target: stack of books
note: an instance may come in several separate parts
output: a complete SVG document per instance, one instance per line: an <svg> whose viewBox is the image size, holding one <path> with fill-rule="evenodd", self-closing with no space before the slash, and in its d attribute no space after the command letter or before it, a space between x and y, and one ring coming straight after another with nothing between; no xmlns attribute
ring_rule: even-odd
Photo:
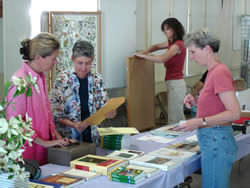
<svg viewBox="0 0 250 188"><path fill-rule="evenodd" d="M69 187L73 187L84 182L99 176L99 174L97 173L70 168L70 169L67 170L58 174L55 174L47 177L40 180L32 180L29 184L29 188L54 188Z"/></svg>
<svg viewBox="0 0 250 188"><path fill-rule="evenodd" d="M61 174L65 176L78 178L82 178L86 180L84 181L88 181L89 180L97 177L101 175L99 174L94 172L81 170L76 169L72 168L69 169L65 171L60 173Z"/></svg>
<svg viewBox="0 0 250 188"><path fill-rule="evenodd" d="M28 172L24 172L24 179L22 179L18 176L15 176L11 179L7 178L12 174L6 173L4 173L0 174L0 180L1 184L0 187L27 187L27 182L29 182L29 178L30 174Z"/></svg>
<svg viewBox="0 0 250 188"><path fill-rule="evenodd" d="M160 157L165 157L170 159L174 159L180 162L182 162L186 160L194 158L194 157L198 155L197 154L196 152L191 152L179 150L165 148L161 148L159 149L149 153L151 155L157 156Z"/></svg>
<svg viewBox="0 0 250 188"><path fill-rule="evenodd" d="M121 166L126 166L128 165L128 161L127 160L123 160L115 159L107 157L101 156L91 155L87 155L77 159L70 162L70 167L73 168L81 170L89 171L97 173L104 175L109 175L107 174L113 170L113 169L118 167Z"/></svg>
<svg viewBox="0 0 250 188"><path fill-rule="evenodd" d="M182 141L184 142L179 142L168 145L168 146L165 148L178 150L190 152L195 152L199 153L200 152L200 148L199 147L198 142L193 141L195 142Z"/></svg>
<svg viewBox="0 0 250 188"><path fill-rule="evenodd" d="M158 168L148 167L137 165L133 165L131 164L127 166L127 168L131 168L135 169L142 170L144 171L145 177L146 177L148 178L160 173L161 171L162 170Z"/></svg>
<svg viewBox="0 0 250 188"><path fill-rule="evenodd" d="M125 148L129 148L130 144L130 135L124 134L126 135L120 134L118 135L106 135L101 137L101 147L105 149L116 150L120 150Z"/></svg>
<svg viewBox="0 0 250 188"><path fill-rule="evenodd" d="M143 155L134 159L130 160L130 164L154 168L158 168L164 171L167 171L173 168L175 168L180 165L181 165L180 161L173 159L165 157L160 157L148 154Z"/></svg>
<svg viewBox="0 0 250 188"><path fill-rule="evenodd" d="M151 132L153 135L162 136L170 138L176 138L186 133L182 131L175 131L174 128L176 128L176 125L171 125L173 126L165 126L151 131Z"/></svg>
<svg viewBox="0 0 250 188"><path fill-rule="evenodd" d="M73 177L61 174L55 174L57 175L52 175L41 179L38 181L35 182L38 183L48 183L48 185L58 185L55 187L62 187L67 188L75 186L82 183L86 181L85 178L83 178Z"/></svg>
<svg viewBox="0 0 250 188"><path fill-rule="evenodd" d="M123 150L117 150L112 153L106 156L108 157L117 159L126 160L130 160L140 156L144 154L144 152L143 151L139 151L133 150L121 149Z"/></svg>
<svg viewBox="0 0 250 188"><path fill-rule="evenodd" d="M132 184L136 184L144 180L145 178L144 171L139 169L130 168L126 167L120 167L112 171L109 175L109 179L113 181L120 182L128 183Z"/></svg>
<svg viewBox="0 0 250 188"><path fill-rule="evenodd" d="M63 184L56 184L52 183L42 182L38 180L30 180L29 185L28 183L28 188L62 188L63 186Z"/></svg>

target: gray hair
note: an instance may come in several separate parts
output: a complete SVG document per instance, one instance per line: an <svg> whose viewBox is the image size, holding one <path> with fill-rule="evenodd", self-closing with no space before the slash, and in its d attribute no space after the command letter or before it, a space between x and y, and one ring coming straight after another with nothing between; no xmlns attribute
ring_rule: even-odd
<svg viewBox="0 0 250 188"><path fill-rule="evenodd" d="M219 51L220 44L220 40L217 37L213 35L205 29L201 29L201 30L191 33L186 34L184 37L184 43L185 47L187 47L191 45L193 45L197 47L202 49L207 45L209 45L215 54L216 53Z"/></svg>
<svg viewBox="0 0 250 188"><path fill-rule="evenodd" d="M94 59L94 49L93 45L89 42L84 40L78 40L74 45L72 50L72 54L73 58L75 58L79 57L84 56Z"/></svg>
<svg viewBox="0 0 250 188"><path fill-rule="evenodd" d="M40 55L42 57L46 57L51 55L54 51L59 49L60 47L60 43L56 37L52 34L44 32L42 32L32 39L26 39L21 42L22 47L20 49L20 54L23 55L23 59L26 60L34 60L36 55Z"/></svg>

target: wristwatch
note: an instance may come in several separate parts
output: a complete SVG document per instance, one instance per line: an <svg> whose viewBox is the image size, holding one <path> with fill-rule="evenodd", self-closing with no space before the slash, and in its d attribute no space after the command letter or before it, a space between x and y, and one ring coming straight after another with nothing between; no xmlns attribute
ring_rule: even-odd
<svg viewBox="0 0 250 188"><path fill-rule="evenodd" d="M201 118L203 119L202 126L206 126L207 124L206 119L205 121L205 117Z"/></svg>

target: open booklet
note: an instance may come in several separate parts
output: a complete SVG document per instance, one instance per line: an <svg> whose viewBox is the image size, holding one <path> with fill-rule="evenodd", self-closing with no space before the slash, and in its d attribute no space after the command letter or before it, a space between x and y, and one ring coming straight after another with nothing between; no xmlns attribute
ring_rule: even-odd
<svg viewBox="0 0 250 188"><path fill-rule="evenodd" d="M106 117L105 115L109 112L116 109L122 104L125 102L125 98L123 97L116 97L118 98L113 98L109 99L105 105L94 114L89 117L82 122L87 122L91 125L97 125L101 123L102 121L106 119Z"/></svg>

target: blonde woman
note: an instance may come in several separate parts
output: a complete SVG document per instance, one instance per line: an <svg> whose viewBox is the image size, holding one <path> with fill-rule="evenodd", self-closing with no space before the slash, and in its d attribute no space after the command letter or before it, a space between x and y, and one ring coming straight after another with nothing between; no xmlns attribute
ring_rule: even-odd
<svg viewBox="0 0 250 188"><path fill-rule="evenodd" d="M12 76L21 77L25 80L27 75L31 75L37 78L36 83L37 81L38 89L32 88L33 95L29 97L23 94L17 97L13 98L13 94L15 93L16 89L15 87L11 88L7 96L7 101L13 100L14 104L15 110L10 106L7 110L7 118L21 114L24 119L26 112L32 119L32 127L35 132L33 136L32 135L33 141L32 147L25 143L25 150L22 155L24 159L33 159L38 161L40 165L48 164L48 152L47 148L58 145L61 146L65 145L69 143L68 139L64 139L56 132L54 124L49 101L46 83L46 78L44 72L50 71L53 66L57 63L57 58L59 50L60 44L58 40L52 35L48 33L41 33L32 39L28 39L24 40L21 44L20 52L23 56L23 60L22 67Z"/></svg>

